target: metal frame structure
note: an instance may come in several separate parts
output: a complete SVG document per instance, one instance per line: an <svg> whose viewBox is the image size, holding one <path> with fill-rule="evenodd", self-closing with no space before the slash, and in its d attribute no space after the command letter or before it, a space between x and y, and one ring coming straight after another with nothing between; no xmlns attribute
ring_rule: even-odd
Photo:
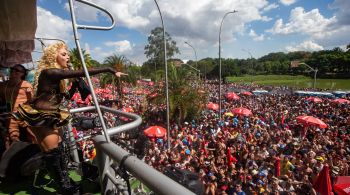
<svg viewBox="0 0 350 195"><path fill-rule="evenodd" d="M167 56L166 38L165 35L165 27L161 11L157 2L157 0L154 0L155 3L157 7L160 17L162 26L163 36L164 54L163 58L165 67L165 74L166 100L166 112L167 130L167 141L168 149L170 149L170 115L169 96L168 75Z"/></svg>
<svg viewBox="0 0 350 195"><path fill-rule="evenodd" d="M186 65L187 65L193 69L198 72L198 76L200 80L201 71L200 73L200 70L198 68L198 63L197 54L196 50L192 45L185 41L184 43L190 46L193 50L195 55L196 63L196 68L195 68L192 66L186 63Z"/></svg>
<svg viewBox="0 0 350 195"><path fill-rule="evenodd" d="M221 122L222 116L221 110L222 108L222 101L221 103L222 96L221 98L222 94L221 84L222 76L222 71L221 66L222 68L221 63L222 65L221 58L221 31L224 20L228 14L232 14L237 12L238 11L234 10L233 11L225 13L225 14L222 19L221 22L219 32L219 119Z"/></svg>
<svg viewBox="0 0 350 195"><path fill-rule="evenodd" d="M110 136L131 130L137 128L142 122L141 117L135 114L124 112L103 106L99 106L87 68L84 60L79 41L77 29L108 30L112 29L115 24L113 17L107 10L90 2L83 0L75 0L77 1L94 7L106 13L111 19L112 25L108 27L77 25L74 10L73 0L68 0L69 4L75 41L82 62L82 66L89 85L91 90L92 96L95 106L84 107L69 110L72 113L87 112L96 110L100 119L101 125L102 125L103 135L92 137L97 151L97 155L96 157L99 170L102 194L127 194L128 192L125 187L125 183L117 173L117 169L113 168L117 164L138 179L157 194L173 195L174 194L194 194L194 193L146 164L117 145L110 140ZM108 129L107 128L101 110L126 117L133 120L132 122ZM165 31L163 26L165 67L167 71L166 51ZM73 152L74 160L78 160L77 151ZM167 114L169 114L168 96L167 92ZM75 140L71 135L70 140L74 143L80 140ZM167 116L168 131L169 133L169 119ZM71 130L71 125L68 125L68 130ZM166 84L167 82L167 73L166 75ZM157 2L155 1L160 12ZM168 90L168 85L166 89Z"/></svg>
<svg viewBox="0 0 350 195"><path fill-rule="evenodd" d="M314 77L313 88L316 89L316 80L318 69L317 68L313 68L304 62L300 62L299 65L304 65L314 72Z"/></svg>

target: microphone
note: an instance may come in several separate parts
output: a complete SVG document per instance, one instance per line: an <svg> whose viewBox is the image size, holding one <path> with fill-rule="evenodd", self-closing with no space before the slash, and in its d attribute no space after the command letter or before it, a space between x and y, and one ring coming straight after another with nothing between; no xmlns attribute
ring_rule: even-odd
<svg viewBox="0 0 350 195"><path fill-rule="evenodd" d="M73 70L73 65L70 63L68 63L67 66L69 70Z"/></svg>

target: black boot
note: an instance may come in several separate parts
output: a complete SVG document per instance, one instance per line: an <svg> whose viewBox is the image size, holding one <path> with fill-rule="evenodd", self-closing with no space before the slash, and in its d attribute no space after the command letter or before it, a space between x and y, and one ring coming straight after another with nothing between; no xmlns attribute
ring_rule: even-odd
<svg viewBox="0 0 350 195"><path fill-rule="evenodd" d="M68 162L65 156L65 155L62 142L61 144L60 142L59 147L52 149L49 151L45 153L44 159L46 168L48 171L49 175L57 184L59 188L58 189L58 193L61 194L68 195L75 194L79 194L79 190L80 186L75 184L69 177L67 164Z"/></svg>

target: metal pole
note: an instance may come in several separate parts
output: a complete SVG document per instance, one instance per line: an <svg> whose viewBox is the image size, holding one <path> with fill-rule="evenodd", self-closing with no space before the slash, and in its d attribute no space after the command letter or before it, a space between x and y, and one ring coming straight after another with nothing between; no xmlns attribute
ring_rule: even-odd
<svg viewBox="0 0 350 195"><path fill-rule="evenodd" d="M243 49L241 50L247 52L250 56L251 60L253 57L250 51L245 49Z"/></svg>
<svg viewBox="0 0 350 195"><path fill-rule="evenodd" d="M120 165L121 162L124 161L123 165L127 171L151 189L155 194L170 195L178 194L183 195L195 195L191 191L177 182L171 179L160 172L154 169L141 160L135 156L131 155L121 147L112 142L108 144L105 140L103 136L99 135L93 138L93 140L97 150L97 163L99 168L100 174L100 180L102 180L106 183L109 179L107 170L110 170L106 160L106 156L109 156L112 160ZM104 192L108 192L108 189L113 189L105 184L101 194L109 194Z"/></svg>
<svg viewBox="0 0 350 195"><path fill-rule="evenodd" d="M73 32L75 39L75 41L79 55L81 59L82 65L85 75L87 79L88 84L90 87L92 98L95 105L96 110L98 114L100 120L104 135L106 137L106 141L109 142L111 141L109 136L107 133L107 128L104 120L103 115L100 108L97 97L94 91L92 81L91 81L89 73L85 63L84 57L82 53L79 41L79 37L78 35L77 28L80 26L76 24L75 11L73 5L73 0L69 0L71 18L72 20ZM114 21L112 26L113 27L114 25Z"/></svg>
<svg viewBox="0 0 350 195"><path fill-rule="evenodd" d="M165 32L165 28L161 12L158 4L156 0L154 0L155 3L159 12L161 20L163 30L163 34L164 50L164 55L165 71L165 75L166 93L166 112L167 130L167 137L168 149L170 149L170 128L169 111L169 98L168 81L168 72L166 50L166 41Z"/></svg>
<svg viewBox="0 0 350 195"><path fill-rule="evenodd" d="M304 65L308 67L308 68L314 72L314 79L313 88L316 89L316 80L318 69L317 68L313 68L304 62L300 62L302 63L299 63L299 65Z"/></svg>
<svg viewBox="0 0 350 195"><path fill-rule="evenodd" d="M221 78L222 74L221 65L221 31L223 23L223 22L225 18L228 14L232 14L238 12L235 10L230 12L225 13L224 17L223 17L220 25L219 34L219 120L221 120L221 111L222 107L221 98Z"/></svg>
<svg viewBox="0 0 350 195"><path fill-rule="evenodd" d="M314 72L314 81L313 88L316 89L316 78L318 70L317 67Z"/></svg>
<svg viewBox="0 0 350 195"><path fill-rule="evenodd" d="M193 49L195 55L196 63L196 70L198 70L198 63L196 62L198 62L197 58L197 54L195 49L192 45L187 42L184 43L188 45ZM199 72L199 79L200 77L200 70Z"/></svg>

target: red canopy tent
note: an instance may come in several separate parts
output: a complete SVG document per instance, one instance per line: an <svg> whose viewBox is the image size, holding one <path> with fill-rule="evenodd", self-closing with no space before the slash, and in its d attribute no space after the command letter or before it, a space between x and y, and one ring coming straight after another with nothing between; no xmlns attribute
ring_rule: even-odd
<svg viewBox="0 0 350 195"><path fill-rule="evenodd" d="M152 126L148 127L148 128L144 130L144 134L149 137L152 138L160 138L165 137L167 133L166 129L160 126Z"/></svg>
<svg viewBox="0 0 350 195"><path fill-rule="evenodd" d="M207 108L213 110L218 110L219 109L219 105L211 102L210 101L207 105Z"/></svg>
<svg viewBox="0 0 350 195"><path fill-rule="evenodd" d="M313 102L317 103L322 102L322 99L315 97L310 97L305 100Z"/></svg>
<svg viewBox="0 0 350 195"><path fill-rule="evenodd" d="M335 178L335 182L333 186L334 191L339 195L349 195L350 193L350 176L339 176Z"/></svg>
<svg viewBox="0 0 350 195"><path fill-rule="evenodd" d="M252 93L248 91L245 91L241 93L243 95L250 96L254 95Z"/></svg>
<svg viewBox="0 0 350 195"><path fill-rule="evenodd" d="M339 99L334 99L332 102L339 104L350 104L350 101L346 99L338 98Z"/></svg>
<svg viewBox="0 0 350 195"><path fill-rule="evenodd" d="M134 111L132 107L125 107L127 108L122 108L122 111L130 113L134 112Z"/></svg>
<svg viewBox="0 0 350 195"><path fill-rule="evenodd" d="M232 110L232 112L238 115L249 116L253 115L252 114L252 113L249 109L242 107L238 108L236 108Z"/></svg>
<svg viewBox="0 0 350 195"><path fill-rule="evenodd" d="M236 94L237 93L232 92L229 92L225 94L225 97L230 100L237 100L241 98Z"/></svg>
<svg viewBox="0 0 350 195"><path fill-rule="evenodd" d="M303 125L308 125L317 126L321 128L326 128L328 127L327 124L326 124L321 120L312 116L300 116L296 117L296 118L299 123L305 124Z"/></svg>

